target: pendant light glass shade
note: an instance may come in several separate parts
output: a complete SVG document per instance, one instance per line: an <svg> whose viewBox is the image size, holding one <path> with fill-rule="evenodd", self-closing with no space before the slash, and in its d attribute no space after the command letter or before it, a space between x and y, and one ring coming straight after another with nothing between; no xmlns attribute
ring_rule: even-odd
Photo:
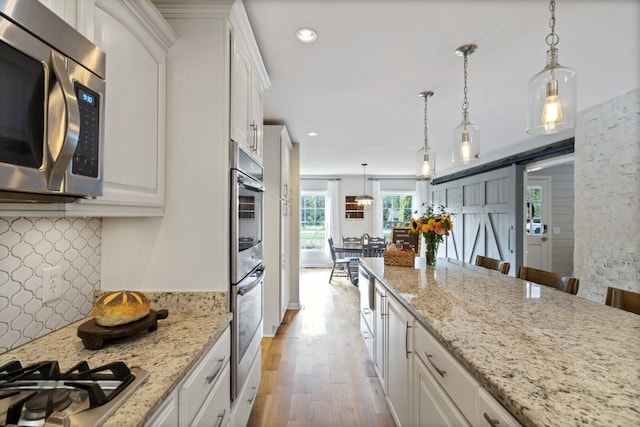
<svg viewBox="0 0 640 427"><path fill-rule="evenodd" d="M555 33L555 1L551 0L549 7L551 14L550 24L551 32L546 38L548 46L546 66L541 71L530 79L528 89L528 106L527 133L537 135L557 133L569 129L575 128L577 106L576 102L577 86L576 72L570 68L561 66L558 62L558 50L556 46L560 39Z"/></svg>
<svg viewBox="0 0 640 427"><path fill-rule="evenodd" d="M470 122L469 117L469 103L467 97L468 90L467 85L467 72L468 56L474 52L477 46L473 44L467 44L459 47L456 51L456 55L464 57L464 98L462 106L462 120L459 126L454 129L452 156L452 162L458 164L467 165L480 159L480 135L478 126Z"/></svg>
<svg viewBox="0 0 640 427"><path fill-rule="evenodd" d="M361 206L368 206L372 205L374 201L373 197L370 196L366 194L366 185L365 187L366 179L366 169L367 163L362 163L363 169L363 194L356 197L355 199L357 204Z"/></svg>
<svg viewBox="0 0 640 427"><path fill-rule="evenodd" d="M431 179L435 174L435 153L429 146L428 136L427 115L428 98L434 95L434 91L424 91L418 95L424 99L424 142L423 147L419 150L417 155L416 176L418 176L427 179Z"/></svg>
<svg viewBox="0 0 640 427"><path fill-rule="evenodd" d="M463 119L459 126L454 129L454 138L452 154L452 162L467 165L480 159L480 142L479 127L468 120L468 113L463 113Z"/></svg>

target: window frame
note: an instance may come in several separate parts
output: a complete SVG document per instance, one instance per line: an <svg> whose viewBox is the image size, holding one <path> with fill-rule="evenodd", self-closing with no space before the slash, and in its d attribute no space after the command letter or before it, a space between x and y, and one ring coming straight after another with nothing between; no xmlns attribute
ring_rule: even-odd
<svg viewBox="0 0 640 427"><path fill-rule="evenodd" d="M327 247L327 236L328 232L327 227L327 203L329 199L329 195L327 191L315 190L302 190L300 193L300 221L299 225L300 241L300 250L304 252L324 252ZM320 196L324 197L324 220L323 224L324 230L324 235L321 241L321 248L305 248L303 244L304 240L303 233L303 224L305 223L304 219L303 210L305 209L304 204L304 198L308 196L313 196L315 197ZM320 208L315 208L313 209L317 210Z"/></svg>
<svg viewBox="0 0 640 427"><path fill-rule="evenodd" d="M385 233L385 226L388 222L385 217L384 212L385 214L384 200L385 196L411 196L411 205L409 215L409 219L413 216L416 209L416 201L417 195L415 191L390 190L392 191L380 191L380 198L381 202L380 205L382 221L382 229L381 231L384 238L389 242L391 238L392 229L395 227L409 227L409 221L407 221L406 225L395 225L389 228L387 233Z"/></svg>

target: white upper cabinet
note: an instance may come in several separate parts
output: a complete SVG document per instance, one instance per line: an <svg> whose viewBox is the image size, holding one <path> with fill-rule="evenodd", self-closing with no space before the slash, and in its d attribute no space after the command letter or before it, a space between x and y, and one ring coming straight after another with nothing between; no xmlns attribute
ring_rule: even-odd
<svg viewBox="0 0 640 427"><path fill-rule="evenodd" d="M230 137L249 150L258 160L263 158L263 102L265 86L270 84L259 52L253 43L247 44L246 39L253 40L253 35L251 30L242 18L242 12L231 15L232 36L231 69L231 97L230 120ZM253 50L248 46L254 46Z"/></svg>
<svg viewBox="0 0 640 427"><path fill-rule="evenodd" d="M41 0L47 7L106 52L106 88L104 121L103 184L103 196L92 199L81 199L73 203L61 204L1 204L0 210L3 215L36 216L163 216L165 201L166 75L167 50L176 41L176 34L149 0Z"/></svg>
<svg viewBox="0 0 640 427"><path fill-rule="evenodd" d="M151 216L162 215L165 195L165 163L166 57L168 48L172 45L176 37L174 32L151 3L146 0L96 0L94 11L94 41L107 55L104 137L104 193L102 197L68 205L67 211L84 215L101 216Z"/></svg>

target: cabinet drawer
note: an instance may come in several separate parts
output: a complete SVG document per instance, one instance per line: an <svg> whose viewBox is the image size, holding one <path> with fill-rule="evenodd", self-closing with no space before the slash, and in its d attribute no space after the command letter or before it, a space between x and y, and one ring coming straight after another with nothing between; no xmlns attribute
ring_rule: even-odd
<svg viewBox="0 0 640 427"><path fill-rule="evenodd" d="M420 325L416 325L415 332L415 347L416 355L421 359L438 382L455 403L468 420L473 420L475 416L476 397L478 389L478 384L474 379L425 328Z"/></svg>
<svg viewBox="0 0 640 427"><path fill-rule="evenodd" d="M230 336L229 327L212 348L203 358L201 362L195 367L182 383L179 392L179 405L180 425L190 425L211 391L224 372L224 367L228 364L230 357Z"/></svg>
<svg viewBox="0 0 640 427"><path fill-rule="evenodd" d="M236 399L233 403L230 426L246 427L252 408L259 388L261 377L261 350L259 348L247 378L246 383Z"/></svg>
<svg viewBox="0 0 640 427"><path fill-rule="evenodd" d="M494 427L499 426L516 427L521 425L513 416L484 389L480 388L478 392L476 422L477 427Z"/></svg>
<svg viewBox="0 0 640 427"><path fill-rule="evenodd" d="M191 427L215 427L226 426L230 415L230 364L227 363L220 378L206 399L202 407L194 419Z"/></svg>
<svg viewBox="0 0 640 427"><path fill-rule="evenodd" d="M360 315L360 327L362 336L370 358L373 362L374 359L373 354L374 340L374 336L370 328L367 324L364 314Z"/></svg>
<svg viewBox="0 0 640 427"><path fill-rule="evenodd" d="M421 359L417 358L415 360L416 375L415 380L414 397L416 405L415 410L415 419L414 424L421 427L462 427L471 425L451 399L444 391Z"/></svg>

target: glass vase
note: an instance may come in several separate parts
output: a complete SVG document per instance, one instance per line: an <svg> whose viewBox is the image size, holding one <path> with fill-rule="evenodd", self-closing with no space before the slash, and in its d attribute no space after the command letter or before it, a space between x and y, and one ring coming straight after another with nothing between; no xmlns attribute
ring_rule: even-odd
<svg viewBox="0 0 640 427"><path fill-rule="evenodd" d="M425 251L426 265L435 267L437 258L438 248L439 243L436 238L432 237L433 236L425 235Z"/></svg>

